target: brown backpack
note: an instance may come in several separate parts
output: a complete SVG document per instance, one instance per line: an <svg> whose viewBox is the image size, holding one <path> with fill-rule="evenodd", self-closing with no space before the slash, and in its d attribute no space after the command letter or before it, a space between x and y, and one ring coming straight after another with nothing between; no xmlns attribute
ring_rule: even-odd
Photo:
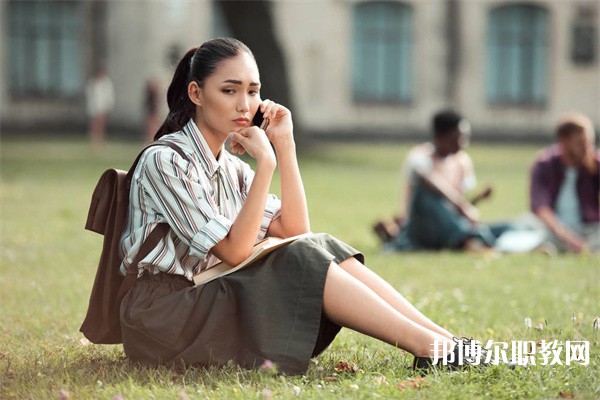
<svg viewBox="0 0 600 400"><path fill-rule="evenodd" d="M115 169L108 169L101 176L94 190L89 210L85 229L93 231L104 235L103 246L89 302L87 313L80 330L91 342L101 344L114 344L122 342L120 322L120 305L123 298L128 291L134 284L137 277L137 264L156 247L161 239L167 234L169 227L167 223L158 224L141 246L126 276L121 275L119 271L122 260L119 249L120 241L128 215L130 186L133 173L143 152L150 147L157 146L168 146L177 152L180 156L189 161L189 157L174 143L162 140L158 140L145 147L139 154L128 172Z"/></svg>

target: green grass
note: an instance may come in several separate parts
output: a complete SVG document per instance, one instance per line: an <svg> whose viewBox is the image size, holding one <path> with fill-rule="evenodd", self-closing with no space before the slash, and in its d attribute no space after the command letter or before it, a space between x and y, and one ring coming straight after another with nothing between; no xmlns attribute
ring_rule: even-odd
<svg viewBox="0 0 600 400"><path fill-rule="evenodd" d="M392 215L398 207L400 177L399 168L409 145L390 144L384 145L328 144L307 148L299 157L306 186L313 230L331 233L365 252L368 265L389 281L428 316L457 334L499 341L524 340L589 340L591 345L591 366L536 366L516 371L492 367L483 372L433 373L415 388L409 354L345 329L329 349L312 363L306 376L292 377L241 369L232 365L222 368L178 370L140 367L127 361L120 346L83 345L78 330L85 311L101 244L101 236L83 230L89 199L97 178L107 166L128 167L140 145L111 141L103 153L93 153L83 140L3 137L1 154L0 387L0 399L56 399L61 388L69 392L73 399L111 399L120 394L124 399L181 398L239 399L269 397L263 391L268 388L274 398L456 398L558 398L572 394L580 398L600 398L600 331L592 329L592 320L600 315L599 259L592 255L547 257L541 254L473 255L448 252L432 253L382 254L370 227L376 219ZM526 212L527 172L536 150L532 146L472 146L471 150L480 183L493 182L496 189L495 197L480 208L484 220L496 220ZM359 372L337 374L333 368L341 360L358 364ZM543 330L526 329L524 318L544 323Z"/></svg>

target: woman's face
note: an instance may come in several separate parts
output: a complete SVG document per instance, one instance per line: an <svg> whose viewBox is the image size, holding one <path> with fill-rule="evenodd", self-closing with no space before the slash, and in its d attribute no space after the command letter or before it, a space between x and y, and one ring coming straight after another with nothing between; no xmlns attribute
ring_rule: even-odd
<svg viewBox="0 0 600 400"><path fill-rule="evenodd" d="M195 95L190 91L191 98L197 104L196 113L196 122L201 132L218 136L224 139L232 132L251 126L253 117L261 101L260 96L260 82L258 69L254 58L250 55L243 51L237 56L221 61L218 65L214 73L207 78L202 86L197 88L197 102L191 97Z"/></svg>

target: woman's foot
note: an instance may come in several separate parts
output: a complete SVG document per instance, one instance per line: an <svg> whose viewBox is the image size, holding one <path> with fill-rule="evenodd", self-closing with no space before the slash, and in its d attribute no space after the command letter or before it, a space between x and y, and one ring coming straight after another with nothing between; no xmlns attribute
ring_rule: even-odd
<svg viewBox="0 0 600 400"><path fill-rule="evenodd" d="M451 366L457 359L458 361L459 342L453 338L453 342L437 343L436 356L439 354L443 354L442 351L447 351L443 357L435 359L428 356L415 356L413 362L413 370L421 370L425 371L438 366L446 366L456 370ZM449 350L450 344L452 346Z"/></svg>
<svg viewBox="0 0 600 400"><path fill-rule="evenodd" d="M465 361L463 358L463 362L459 362L459 345L458 343L454 346L453 350L446 354L444 358L442 358L435 360L429 357L421 357L415 356L413 362L412 366L413 370L423 372L427 372L433 368L447 368L451 370L458 370L465 365Z"/></svg>

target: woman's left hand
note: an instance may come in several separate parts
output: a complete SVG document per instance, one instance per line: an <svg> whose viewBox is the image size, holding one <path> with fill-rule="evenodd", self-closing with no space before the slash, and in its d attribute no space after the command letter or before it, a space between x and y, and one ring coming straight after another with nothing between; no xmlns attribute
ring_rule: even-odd
<svg viewBox="0 0 600 400"><path fill-rule="evenodd" d="M268 125L265 131L268 138L276 149L276 151L282 149L286 146L294 144L293 131L293 125L291 113L287 108L270 100L264 100L259 106L264 118L269 120Z"/></svg>

